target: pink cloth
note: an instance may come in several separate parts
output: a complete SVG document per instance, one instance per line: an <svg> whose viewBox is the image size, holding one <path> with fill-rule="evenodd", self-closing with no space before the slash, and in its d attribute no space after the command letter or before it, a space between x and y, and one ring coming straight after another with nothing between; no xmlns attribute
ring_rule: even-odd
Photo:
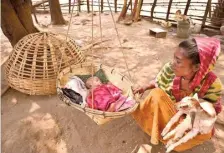
<svg viewBox="0 0 224 153"><path fill-rule="evenodd" d="M104 84L97 87L95 88L92 92L91 91L87 97L87 103L89 107L95 109L105 111L107 111L111 104L114 103L115 103L115 111L120 111L128 108L134 105L135 104L134 100L133 100L122 95L122 90L112 84L111 84L107 83L109 84ZM93 91L93 101L92 98L92 93Z"/></svg>
<svg viewBox="0 0 224 153"><path fill-rule="evenodd" d="M195 76L192 82L190 87L192 90L196 88L199 84L200 85L201 80L205 77L205 75L213 69L220 52L221 51L220 47L220 42L218 39L214 38L195 38L198 48L200 59L200 66L199 70Z"/></svg>
<svg viewBox="0 0 224 153"><path fill-rule="evenodd" d="M120 111L125 110L131 107L135 104L135 102L132 98L123 96L124 95L120 95L120 97L115 103L115 110L116 112Z"/></svg>

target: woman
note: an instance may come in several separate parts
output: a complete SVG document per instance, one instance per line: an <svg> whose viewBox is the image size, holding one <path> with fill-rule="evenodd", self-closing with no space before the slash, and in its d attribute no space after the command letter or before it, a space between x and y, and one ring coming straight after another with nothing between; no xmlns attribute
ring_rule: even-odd
<svg viewBox="0 0 224 153"><path fill-rule="evenodd" d="M139 107L137 109L133 114L134 118L140 126L147 134L151 136L151 144L158 144L159 140L165 143L167 143L162 140L161 133L168 122L176 112L174 105L175 102L179 102L182 98L188 96L192 96L196 93L198 93L200 99L207 102L212 103L217 113L221 112L221 105L220 98L222 87L221 82L213 72L211 71L215 63L220 52L220 43L217 39L211 38L196 38L194 39L186 40L180 43L176 50L174 54L174 58L172 63L167 63L162 69L157 76L156 79L150 82L149 85L134 90L134 93L140 93L140 94L149 89L152 89L150 93L144 101L140 103ZM207 134L199 135L185 143L175 148L175 151L183 151L191 148L202 143L207 140L211 138L212 134L212 130L211 133Z"/></svg>

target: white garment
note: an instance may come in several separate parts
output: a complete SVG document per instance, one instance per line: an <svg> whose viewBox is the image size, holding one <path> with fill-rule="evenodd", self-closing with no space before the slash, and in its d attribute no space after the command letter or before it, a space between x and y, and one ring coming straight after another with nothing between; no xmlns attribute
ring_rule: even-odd
<svg viewBox="0 0 224 153"><path fill-rule="evenodd" d="M71 89L76 92L80 94L82 97L83 101L82 105L85 106L86 104L86 98L88 94L88 91L86 87L84 82L78 77L76 76L72 76L68 82L66 83L65 88Z"/></svg>

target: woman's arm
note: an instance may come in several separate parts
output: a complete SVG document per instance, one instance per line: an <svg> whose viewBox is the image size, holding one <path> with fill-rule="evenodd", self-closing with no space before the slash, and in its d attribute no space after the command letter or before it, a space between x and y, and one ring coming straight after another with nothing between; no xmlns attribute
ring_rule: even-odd
<svg viewBox="0 0 224 153"><path fill-rule="evenodd" d="M142 87L138 88L134 90L134 94L136 93L140 93L140 94L145 92L147 90L152 89L158 87L162 89L166 88L167 84L168 84L173 81L174 76L175 76L171 67L171 63L166 63L163 67L159 72L154 80L150 81L149 84L146 85Z"/></svg>
<svg viewBox="0 0 224 153"><path fill-rule="evenodd" d="M153 80L149 82L150 83L142 87L135 89L134 90L134 94L138 93L141 94L145 92L147 90L152 89L156 87L155 84L155 80Z"/></svg>

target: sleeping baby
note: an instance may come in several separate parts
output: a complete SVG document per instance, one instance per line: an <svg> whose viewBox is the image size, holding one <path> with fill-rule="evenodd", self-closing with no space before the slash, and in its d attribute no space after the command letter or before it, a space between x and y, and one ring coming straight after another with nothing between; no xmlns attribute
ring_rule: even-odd
<svg viewBox="0 0 224 153"><path fill-rule="evenodd" d="M90 89L89 95L87 97L87 103L88 107L95 109L104 111L113 112L121 111L127 109L131 107L135 104L135 101L130 97L126 97L122 95L122 90L110 83L104 84L101 81L98 77L94 76L95 77L90 77L86 82L86 86L89 90Z"/></svg>

